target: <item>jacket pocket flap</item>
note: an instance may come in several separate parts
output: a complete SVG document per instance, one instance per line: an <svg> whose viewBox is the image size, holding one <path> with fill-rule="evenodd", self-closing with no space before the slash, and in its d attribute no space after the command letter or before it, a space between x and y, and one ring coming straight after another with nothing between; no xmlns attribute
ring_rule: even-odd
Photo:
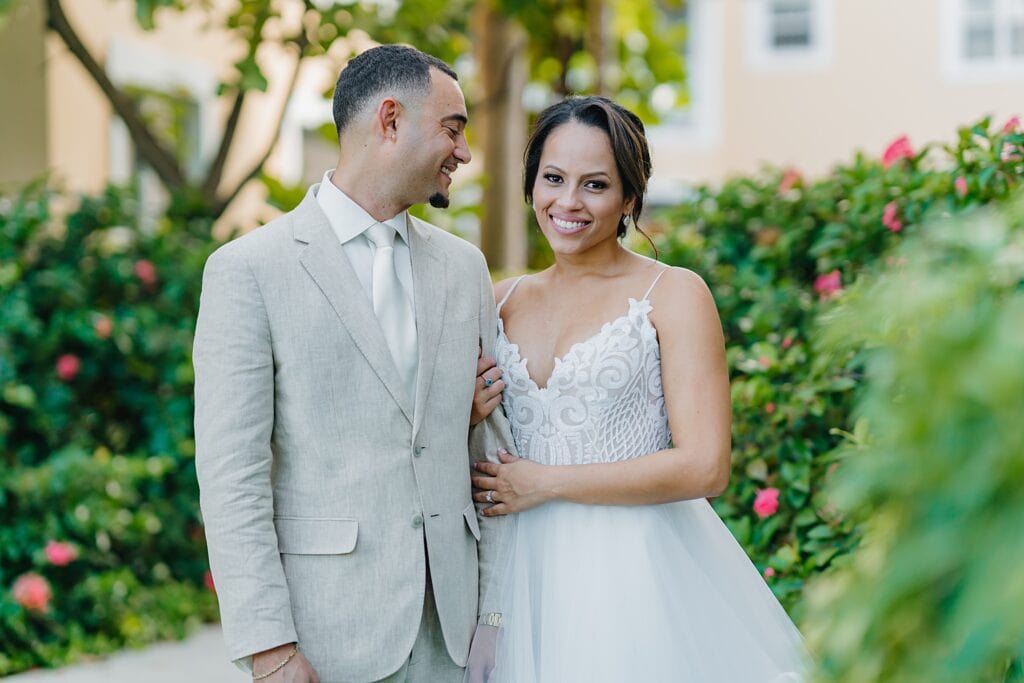
<svg viewBox="0 0 1024 683"><path fill-rule="evenodd" d="M474 504L470 502L470 505L464 509L463 516L472 534L477 541L480 541L481 535L476 514L476 509Z"/></svg>
<svg viewBox="0 0 1024 683"><path fill-rule="evenodd" d="M315 555L325 555L344 554L352 552L356 546L358 531L358 521L350 518L325 518L277 517L275 523L278 539L279 552L286 554Z"/></svg>

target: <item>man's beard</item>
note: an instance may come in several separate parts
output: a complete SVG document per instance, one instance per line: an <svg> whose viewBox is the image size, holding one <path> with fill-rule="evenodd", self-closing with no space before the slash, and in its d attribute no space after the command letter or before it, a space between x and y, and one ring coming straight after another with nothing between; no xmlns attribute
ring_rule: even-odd
<svg viewBox="0 0 1024 683"><path fill-rule="evenodd" d="M439 192L433 194L429 197L428 202L432 207L440 209L448 208L450 204L449 198Z"/></svg>

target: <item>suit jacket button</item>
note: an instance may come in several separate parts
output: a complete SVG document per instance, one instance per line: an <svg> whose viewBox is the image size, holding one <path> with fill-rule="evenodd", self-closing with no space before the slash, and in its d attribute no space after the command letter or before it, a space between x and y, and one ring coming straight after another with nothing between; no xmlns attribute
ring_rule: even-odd
<svg viewBox="0 0 1024 683"><path fill-rule="evenodd" d="M413 453L415 457L420 457L422 454L425 447L420 445L418 445L414 447Z"/></svg>
<svg viewBox="0 0 1024 683"><path fill-rule="evenodd" d="M414 528L418 528L422 527L423 523L423 518L421 514L417 513L412 520L412 525Z"/></svg>

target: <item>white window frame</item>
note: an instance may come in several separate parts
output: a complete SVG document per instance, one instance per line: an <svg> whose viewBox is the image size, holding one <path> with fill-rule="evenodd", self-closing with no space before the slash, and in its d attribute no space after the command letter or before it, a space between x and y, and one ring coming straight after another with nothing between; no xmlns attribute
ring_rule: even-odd
<svg viewBox="0 0 1024 683"><path fill-rule="evenodd" d="M164 92L185 90L198 106L198 135L199 153L183 171L189 179L197 180L201 178L216 152L217 139L216 94L218 81L211 67L203 63L188 59L133 40L115 38L110 43L107 56L107 69L112 82L118 86L138 86ZM134 167L135 151L127 128L120 118L113 116L109 125L108 162L109 180L124 184L130 182Z"/></svg>
<svg viewBox="0 0 1024 683"><path fill-rule="evenodd" d="M834 0L807 0L811 14L811 27L810 44L806 47L792 47L780 48L772 45L771 24L771 0L744 0L741 4L744 13L745 35L745 56L748 67L757 72L807 72L824 71L832 66L835 50L835 17Z"/></svg>
<svg viewBox="0 0 1024 683"><path fill-rule="evenodd" d="M1008 54L1008 49L1000 55L999 48L1008 39L997 32L996 41L997 56L991 60L972 60L965 57L966 39L965 30L967 15L967 0L942 0L940 34L943 71L947 81L960 84L973 83L994 83L1012 81L1021 81L1024 77L1024 56L1014 57ZM1007 15L1014 0L996 0L996 19L997 27L1006 23L999 18Z"/></svg>

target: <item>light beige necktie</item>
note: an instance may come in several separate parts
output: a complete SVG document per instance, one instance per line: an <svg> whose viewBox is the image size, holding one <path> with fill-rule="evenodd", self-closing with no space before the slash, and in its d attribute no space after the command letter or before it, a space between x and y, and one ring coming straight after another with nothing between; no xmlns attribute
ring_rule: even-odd
<svg viewBox="0 0 1024 683"><path fill-rule="evenodd" d="M397 275L394 256L394 243L396 232L393 227L380 223L376 223L364 232L374 249L372 272L372 298L373 308L382 328L391 354L410 399L415 399L415 389L418 348L414 314L409 298Z"/></svg>

